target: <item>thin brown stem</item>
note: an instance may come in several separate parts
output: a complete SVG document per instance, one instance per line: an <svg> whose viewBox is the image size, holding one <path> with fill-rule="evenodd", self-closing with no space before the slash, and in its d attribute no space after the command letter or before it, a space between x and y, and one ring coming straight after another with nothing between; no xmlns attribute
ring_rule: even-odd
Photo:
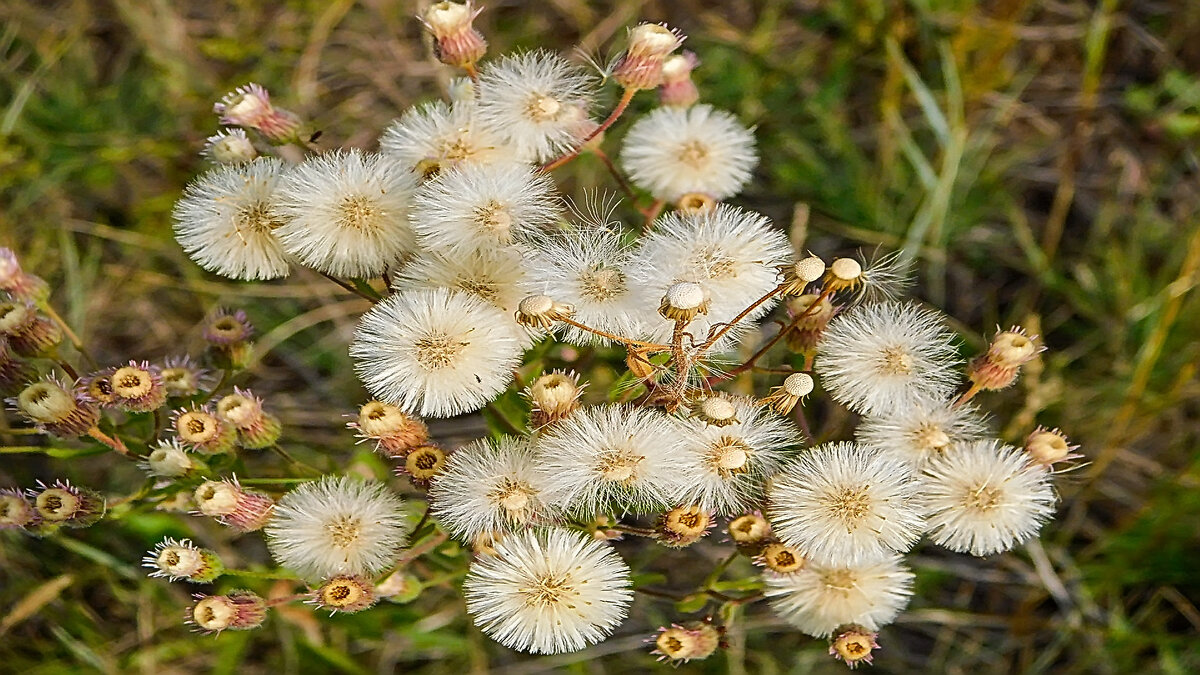
<svg viewBox="0 0 1200 675"><path fill-rule="evenodd" d="M698 349L698 355L701 355L710 348L722 337L735 327L742 320L760 306L782 291L786 284L780 284L742 310L740 313L728 322L718 331L707 339Z"/></svg>
<svg viewBox="0 0 1200 675"><path fill-rule="evenodd" d="M344 289L354 294L364 298L372 302L376 302L378 299L367 294L358 288L351 284L326 273L321 271L317 272Z"/></svg>
<svg viewBox="0 0 1200 675"><path fill-rule="evenodd" d="M644 211L645 219L643 226L643 231L649 231L653 222L661 213L666 205L666 201L662 199L658 199L646 210Z"/></svg>
<svg viewBox="0 0 1200 675"><path fill-rule="evenodd" d="M681 397L686 388L687 374L690 362L683 349L682 342L684 331L689 321L685 319L677 319L673 328L671 350L673 363L675 370L677 384L676 389Z"/></svg>
<svg viewBox="0 0 1200 675"><path fill-rule="evenodd" d="M539 171L547 173L564 165L576 157L589 142L609 128L625 111L637 91L636 89L625 89L620 100L608 117L595 129L582 139L572 151L542 166Z"/></svg>
<svg viewBox="0 0 1200 675"><path fill-rule="evenodd" d="M983 390L983 387L978 383L973 382L970 388L955 400L952 407L955 408L959 408L970 400L981 391Z"/></svg>
<svg viewBox="0 0 1200 675"><path fill-rule="evenodd" d="M67 337L74 347L88 362L92 368L97 367L97 363L87 350L79 336L75 333L63 318L57 313L49 302L39 302L39 309L53 320L59 327Z"/></svg>
<svg viewBox="0 0 1200 675"><path fill-rule="evenodd" d="M133 458L132 454L121 440L114 436L110 436L101 431L98 427L93 426L85 433L89 436L115 451L127 457Z"/></svg>
<svg viewBox="0 0 1200 675"><path fill-rule="evenodd" d="M613 162L609 155L601 149L597 147L590 150L605 166L618 184L621 189L636 208L638 197L623 175Z"/></svg>
<svg viewBox="0 0 1200 675"><path fill-rule="evenodd" d="M764 355L801 321L819 308L820 304L832 294L831 289L824 289L815 301L803 312L796 316L744 363L727 373L709 378L709 384L733 378L753 368L758 359Z"/></svg>
<svg viewBox="0 0 1200 675"><path fill-rule="evenodd" d="M570 318L560 318L561 321L575 327L612 340L628 346L640 347L647 350L660 352L670 350L672 346L655 343L640 341L627 338L600 330L582 323Z"/></svg>
<svg viewBox="0 0 1200 675"><path fill-rule="evenodd" d="M447 534L438 530L434 535L424 540L419 544L403 552L394 567L397 570L416 559L422 555L436 548L447 540Z"/></svg>

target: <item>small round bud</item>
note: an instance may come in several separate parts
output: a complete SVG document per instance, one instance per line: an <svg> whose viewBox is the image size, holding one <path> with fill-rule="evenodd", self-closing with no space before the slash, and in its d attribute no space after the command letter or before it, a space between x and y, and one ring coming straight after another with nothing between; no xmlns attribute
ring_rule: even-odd
<svg viewBox="0 0 1200 675"><path fill-rule="evenodd" d="M1027 437L1024 448L1033 462L1047 466L1063 461L1080 457L1082 456L1073 452L1080 446L1070 444L1066 436L1058 429L1049 430L1039 426Z"/></svg>
<svg viewBox="0 0 1200 675"><path fill-rule="evenodd" d="M310 602L319 608L330 610L331 614L338 612L351 613L362 611L374 605L377 599L374 587L366 578L356 575L337 575L326 581L311 594Z"/></svg>
<svg viewBox="0 0 1200 675"><path fill-rule="evenodd" d="M34 523L38 517L33 506L20 490L10 488L0 490L0 530L22 528Z"/></svg>
<svg viewBox="0 0 1200 675"><path fill-rule="evenodd" d="M997 390L1006 388L1016 381L1021 366L1035 358L1044 348L1037 345L1034 337L1027 336L1022 328L1014 327L1009 330L998 333L992 340L986 353L972 360L968 367L968 378L983 390Z"/></svg>
<svg viewBox="0 0 1200 675"><path fill-rule="evenodd" d="M630 29L627 49L620 57L613 70L613 78L623 88L636 90L656 88L663 82L663 67L666 57L681 45L684 38L675 31L662 25L645 23Z"/></svg>
<svg viewBox="0 0 1200 675"><path fill-rule="evenodd" d="M398 471L409 475L413 483L419 487L427 487L430 481L444 470L446 461L446 453L440 448L434 445L425 445L411 450L406 458L403 466L398 468Z"/></svg>
<svg viewBox="0 0 1200 675"><path fill-rule="evenodd" d="M852 283L857 281L862 277L863 269L859 262L850 258L837 258L829 267L829 271L831 278L843 283Z"/></svg>
<svg viewBox="0 0 1200 675"><path fill-rule="evenodd" d="M81 383L88 398L102 406L109 406L115 404L117 397L114 391L111 378L116 369L114 366L91 373L83 378Z"/></svg>
<svg viewBox="0 0 1200 675"><path fill-rule="evenodd" d="M399 407L373 399L361 407L356 421L347 425L359 431L359 437L376 441L376 450L385 457L402 458L413 448L426 444L429 439L428 428L421 420L405 414Z"/></svg>
<svg viewBox="0 0 1200 675"><path fill-rule="evenodd" d="M20 356L40 356L60 343L62 339L62 333L58 325L39 315L34 305L24 302L0 302L0 336L6 337L13 351Z"/></svg>
<svg viewBox="0 0 1200 675"><path fill-rule="evenodd" d="M876 641L878 634L856 624L847 624L834 629L834 636L830 647L829 654L839 660L843 660L850 669L854 669L859 665L863 663L870 665L872 661L872 650L880 647Z"/></svg>
<svg viewBox="0 0 1200 675"><path fill-rule="evenodd" d="M376 585L374 590L376 595L398 604L404 604L412 601L419 597L423 587L419 579L410 573L400 570L393 573Z"/></svg>
<svg viewBox="0 0 1200 675"><path fill-rule="evenodd" d="M782 415L786 415L790 413L798 402L814 390L814 379L807 373L791 373L780 386L772 388L768 395L759 401L760 405L769 406Z"/></svg>
<svg viewBox="0 0 1200 675"><path fill-rule="evenodd" d="M195 490L193 497L199 513L214 518L219 522L241 532L248 532L261 529L266 523L273 511L274 503L268 496L246 491L235 481L206 481Z"/></svg>
<svg viewBox="0 0 1200 675"><path fill-rule="evenodd" d="M113 392L115 405L128 412L138 413L149 412L157 409L165 403L167 394L158 368L145 362L138 363L130 361L129 365L116 369L109 378Z"/></svg>
<svg viewBox="0 0 1200 675"><path fill-rule="evenodd" d="M291 112L271 106L268 90L257 84L249 83L228 94L220 101L214 104L213 111L219 115L221 124L238 126L256 130L273 143L286 143L295 140L298 136L301 124L299 118Z"/></svg>
<svg viewBox="0 0 1200 675"><path fill-rule="evenodd" d="M574 311L570 305L556 303L549 296L541 295L533 295L525 298L521 301L515 314L517 322L525 326L547 329L553 326L554 322L570 317Z"/></svg>
<svg viewBox="0 0 1200 675"><path fill-rule="evenodd" d="M771 542L764 546L755 561L773 571L782 574L791 574L804 568L807 561L796 549L777 542Z"/></svg>
<svg viewBox="0 0 1200 675"><path fill-rule="evenodd" d="M141 464L139 465L151 475L169 478L184 476L196 468L195 462L189 457L177 439L161 440Z"/></svg>
<svg viewBox="0 0 1200 675"><path fill-rule="evenodd" d="M167 358L160 372L164 387L168 396L178 398L194 396L205 385L208 378L208 372L192 363L188 356Z"/></svg>
<svg viewBox="0 0 1200 675"><path fill-rule="evenodd" d="M266 603L259 595L247 590L236 590L224 595L210 596L198 596L198 600L189 613L189 622L206 632L217 633L223 630L249 630L259 627L265 619L267 611Z"/></svg>
<svg viewBox="0 0 1200 675"><path fill-rule="evenodd" d="M88 527L102 518L106 510L105 499L98 492L72 485L66 481L57 481L49 487L39 482L39 488L30 491L29 495L34 501L33 505L39 520L45 523L77 528Z"/></svg>
<svg viewBox="0 0 1200 675"><path fill-rule="evenodd" d="M439 61L445 64L470 70L486 52L487 44L483 36L473 26L473 21L482 10L473 8L473 3L469 1L464 4L446 1L433 4L422 17L422 21L434 38L434 52Z"/></svg>
<svg viewBox="0 0 1200 675"><path fill-rule="evenodd" d="M739 422L736 415L736 408L726 396L714 395L701 400L693 407L693 416L710 426L723 427Z"/></svg>
<svg viewBox="0 0 1200 675"><path fill-rule="evenodd" d="M709 306L707 294L702 286L693 282L678 282L669 287L661 302L659 313L666 318L675 321L691 322L697 314L707 314Z"/></svg>
<svg viewBox="0 0 1200 675"><path fill-rule="evenodd" d="M651 653L659 656L659 660L667 660L674 664L687 662L691 660L702 660L714 653L721 644L724 631L712 625L709 620L689 622L684 624L673 624L669 627L660 627L658 636L654 640L655 648Z"/></svg>
<svg viewBox="0 0 1200 675"><path fill-rule="evenodd" d="M242 369L248 364L252 349L251 339L255 331L243 310L232 311L222 308L210 315L202 324L202 332L211 349L211 353L217 366L227 369L238 370Z"/></svg>
<svg viewBox="0 0 1200 675"><path fill-rule="evenodd" d="M216 553L212 550L195 547L189 539L177 540L167 537L143 558L143 566L152 570L150 577L166 577L173 581L184 580L196 583L211 583L222 574L224 567Z"/></svg>
<svg viewBox="0 0 1200 675"><path fill-rule="evenodd" d="M99 410L94 404L84 398L79 391L72 390L53 378L47 378L23 388L15 399L9 399L20 414L35 424L42 431L64 438L73 438L85 435L99 421Z"/></svg>
<svg viewBox="0 0 1200 675"><path fill-rule="evenodd" d="M699 58L692 52L686 51L681 54L673 55L666 58L662 66L662 81L659 87L659 97L662 105L683 108L689 107L699 100L699 92L691 77L691 73L699 63Z"/></svg>
<svg viewBox="0 0 1200 675"><path fill-rule="evenodd" d="M674 548L681 548L689 546L704 537L714 524L714 513L706 511L695 505L674 508L660 515L657 520L655 529L659 536L659 541L666 546Z"/></svg>
<svg viewBox="0 0 1200 675"><path fill-rule="evenodd" d="M583 388L578 383L578 374L556 371L541 376L534 381L527 390L527 395L533 405L530 418L530 427L539 428L562 419L569 415L578 407Z"/></svg>
<svg viewBox="0 0 1200 675"><path fill-rule="evenodd" d="M802 295L809 284L821 278L826 273L826 264L820 257L811 255L783 269L785 287L781 291L784 296L795 296Z"/></svg>
<svg viewBox="0 0 1200 675"><path fill-rule="evenodd" d="M238 443L245 449L260 449L272 446L279 440L282 430L281 422L275 416L265 412L262 405L262 400L249 391L234 387L234 393L224 397L217 403L216 414L222 420L237 429Z"/></svg>
<svg viewBox="0 0 1200 675"><path fill-rule="evenodd" d="M771 535L771 527L767 520L758 512L751 512L738 517L731 521L728 527L728 531L731 538L739 548L756 548L768 540Z"/></svg>
<svg viewBox="0 0 1200 675"><path fill-rule="evenodd" d="M212 412L210 406L206 406L177 411L174 418L174 426L180 441L200 454L211 455L232 451L235 447L237 439L237 429L230 424L223 421Z"/></svg>
<svg viewBox="0 0 1200 675"><path fill-rule="evenodd" d="M678 212L682 215L691 215L707 213L715 209L717 205L717 201L708 195L700 193L688 193L679 198L676 204Z"/></svg>
<svg viewBox="0 0 1200 675"><path fill-rule="evenodd" d="M207 138L202 154L218 164L234 164L250 162L257 157L258 153L253 144L241 128L224 129L214 135Z"/></svg>

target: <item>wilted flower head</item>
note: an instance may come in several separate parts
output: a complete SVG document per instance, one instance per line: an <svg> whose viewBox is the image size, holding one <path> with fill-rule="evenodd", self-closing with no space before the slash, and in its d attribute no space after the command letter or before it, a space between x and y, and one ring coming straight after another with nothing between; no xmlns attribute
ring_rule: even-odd
<svg viewBox="0 0 1200 675"><path fill-rule="evenodd" d="M187 622L194 625L200 630L207 633L218 633L224 630L250 630L259 627L265 619L267 612L266 602L259 595L247 590L234 590L226 594L209 596L197 595L197 601L188 612Z"/></svg>
<svg viewBox="0 0 1200 675"><path fill-rule="evenodd" d="M377 452L388 457L403 457L411 450L424 444L429 440L428 428L420 419L407 415L396 406L373 399L360 408L356 421L348 423L349 427L358 431L360 439L375 441Z"/></svg>
<svg viewBox="0 0 1200 675"><path fill-rule="evenodd" d="M49 294L49 285L41 278L23 271L15 252L6 247L0 247L0 291L7 292L13 299L34 301L45 299Z"/></svg>
<svg viewBox="0 0 1200 675"><path fill-rule="evenodd" d="M462 3L444 1L433 4L425 12L421 21L434 37L434 54L444 64L473 70L474 64L485 54L487 44L481 33L473 27L472 22L482 10L474 8L472 0Z"/></svg>
<svg viewBox="0 0 1200 675"><path fill-rule="evenodd" d="M658 635L654 639L655 648L651 653L659 656L659 660L668 660L671 664L686 663L691 660L702 660L712 655L721 644L723 630L711 624L711 620L689 622L682 624L673 624L669 627L660 627Z"/></svg>
<svg viewBox="0 0 1200 675"><path fill-rule="evenodd" d="M194 490L193 496L198 512L240 532L248 532L260 529L265 525L272 514L274 503L269 496L243 489L237 479L219 481L207 480Z"/></svg>
<svg viewBox="0 0 1200 675"><path fill-rule="evenodd" d="M872 631L893 621L909 600L914 575L902 563L899 556L892 556L882 560L859 566L831 567L812 564L792 574L765 574L766 594L775 613L807 634L819 638L828 637L841 625L849 623L859 624Z"/></svg>
<svg viewBox="0 0 1200 675"><path fill-rule="evenodd" d="M23 388L16 397L7 400L22 417L34 423L41 431L64 438L72 438L84 435L99 421L99 410L78 387L71 387L51 375Z"/></svg>
<svg viewBox="0 0 1200 675"><path fill-rule="evenodd" d="M311 593L309 602L319 608L329 610L331 615L338 612L355 613L370 608L378 599L374 586L370 580L360 575L339 574L325 581Z"/></svg>
<svg viewBox="0 0 1200 675"><path fill-rule="evenodd" d="M201 388L211 384L208 371L200 367L186 356L168 357L161 368L161 374L164 387L168 396L178 398L191 396L199 392Z"/></svg>
<svg viewBox="0 0 1200 675"><path fill-rule="evenodd" d="M834 630L830 647L829 654L842 661L852 670L862 663L870 665L873 659L872 650L880 648L877 640L878 634L856 624L846 624Z"/></svg>
<svg viewBox="0 0 1200 675"><path fill-rule="evenodd" d="M612 68L613 79L623 87L630 90L649 89L656 87L663 81L664 60L683 43L684 37L680 32L661 24L643 23L629 30L627 47Z"/></svg>
<svg viewBox="0 0 1200 675"><path fill-rule="evenodd" d="M211 404L200 406L193 403L190 408L180 409L175 412L172 419L174 428L179 437L180 442L199 453L206 455L212 455L233 450L237 441L237 428L223 420L214 413Z"/></svg>
<svg viewBox="0 0 1200 675"><path fill-rule="evenodd" d="M1071 444L1065 434L1057 428L1051 430L1039 425L1025 440L1024 449L1033 462L1046 466L1051 466L1055 463L1082 457L1083 455L1074 452L1080 446Z"/></svg>
<svg viewBox="0 0 1200 675"><path fill-rule="evenodd" d="M617 554L605 544L566 530L528 530L510 535L496 544L496 555L476 559L463 585L468 611L477 626L493 639L510 648L538 654L552 654L577 651L607 638L626 616L632 597L629 569Z"/></svg>
<svg viewBox="0 0 1200 675"><path fill-rule="evenodd" d="M52 525L63 525L67 527L80 528L91 526L102 518L106 511L106 500L98 492L72 484L64 480L59 480L50 485L38 481L38 487L28 491L27 496L33 500L33 507L40 522Z"/></svg>
<svg viewBox="0 0 1200 675"><path fill-rule="evenodd" d="M60 343L62 339L62 332L57 324L40 315L33 303L21 300L7 302L0 302L0 337L5 338L14 353L23 356L40 356Z"/></svg>
<svg viewBox="0 0 1200 675"><path fill-rule="evenodd" d="M234 392L221 398L217 403L215 408L216 414L221 420L237 430L238 445L247 449L260 449L272 446L279 440L282 430L281 422L276 416L264 410L262 399L247 390L234 386Z"/></svg>
<svg viewBox="0 0 1200 675"><path fill-rule="evenodd" d="M109 378L116 405L125 411L138 413L156 410L166 402L167 394L161 375L161 369L146 362L130 361L127 365L117 368Z"/></svg>
<svg viewBox="0 0 1200 675"><path fill-rule="evenodd" d="M987 352L971 361L968 370L968 375L972 382L982 389L995 390L1006 388L1016 381L1021 366L1035 358L1045 347L1036 343L1036 336L1028 336L1023 328L1015 326L1007 331L999 332L989 344Z"/></svg>
<svg viewBox="0 0 1200 675"><path fill-rule="evenodd" d="M21 490L13 488L0 489L0 530L7 529L23 528L35 523L38 518L37 514L32 505Z"/></svg>

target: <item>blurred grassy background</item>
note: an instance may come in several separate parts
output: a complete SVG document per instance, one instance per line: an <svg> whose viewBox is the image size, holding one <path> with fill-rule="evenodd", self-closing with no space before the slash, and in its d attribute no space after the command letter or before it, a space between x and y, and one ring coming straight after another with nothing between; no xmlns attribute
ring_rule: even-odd
<svg viewBox="0 0 1200 675"><path fill-rule="evenodd" d="M1199 672L1200 492L1197 271L1200 266L1200 187L1196 153L1200 122L1200 5L1186 1L993 0L809 0L732 3L551 0L543 3L489 2L478 23L497 51L538 45L610 56L626 27L644 18L679 25L704 63L696 73L705 99L755 125L764 160L742 201L785 224L804 224L807 247L827 255L858 247L904 248L919 254L920 295L954 316L972 349L998 324L1021 323L1043 336L1049 350L1012 390L984 399L1013 441L1038 423L1065 428L1092 464L1060 480L1064 509L1037 545L983 562L927 550L916 554L921 585L910 610L882 635L881 672ZM406 106L439 93L451 73L430 60L410 3L387 0L172 2L165 0L80 0L0 4L0 244L16 248L27 267L53 282L56 303L105 363L199 348L197 321L217 303L246 307L262 334L254 386L284 418L289 448L328 469L373 461L339 428L362 396L343 349L364 303L303 272L272 284L239 284L208 275L188 261L171 237L169 212L183 185L202 168L196 152L216 126L210 103L239 83L258 81L325 131L321 144L372 147L379 130ZM430 588L420 603L316 622L305 609L282 613L259 632L192 637L179 620L185 589L143 577L135 562L163 534L196 536L237 562L263 559L252 536L234 548L217 529L150 512L43 541L0 532L0 672L387 672L395 667L432 672L638 672L652 666L641 640L655 624L679 616L641 598L632 621L599 648L567 657L529 660L491 645L464 620L450 584ZM728 654L684 669L715 672L839 672L820 645L785 627L756 605L731 633ZM100 458L71 462L34 455L4 455L0 485L71 474L118 495L138 484L137 471ZM580 184L607 184L601 165L584 158L567 172ZM844 419L823 414L826 435L837 435ZM483 430L469 425L441 432L465 437ZM255 476L280 471L266 460Z"/></svg>

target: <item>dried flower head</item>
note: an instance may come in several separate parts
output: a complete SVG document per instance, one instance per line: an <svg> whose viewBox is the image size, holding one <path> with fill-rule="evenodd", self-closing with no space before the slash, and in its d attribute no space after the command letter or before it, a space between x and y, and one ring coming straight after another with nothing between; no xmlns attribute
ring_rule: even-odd
<svg viewBox="0 0 1200 675"><path fill-rule="evenodd" d="M1071 444L1065 434L1058 429L1047 429L1039 425L1025 440L1024 449L1033 462L1049 467L1056 463L1079 458L1084 456L1074 452L1080 446Z"/></svg>
<svg viewBox="0 0 1200 675"><path fill-rule="evenodd" d="M248 390L234 387L234 393L222 397L216 404L215 411L219 419L237 430L238 444L247 449L260 449L269 447L278 442L282 431L281 423L277 417L263 409L263 400Z"/></svg>
<svg viewBox="0 0 1200 675"><path fill-rule="evenodd" d="M151 365L147 362L130 361L128 365L117 368L109 378L114 398L115 405L128 412L140 413L154 411L166 403L167 394L159 367Z"/></svg>
<svg viewBox="0 0 1200 675"><path fill-rule="evenodd" d="M174 478L186 475L196 469L196 464L186 452L178 439L163 439L158 442L144 460L139 462L139 466L152 476L168 478Z"/></svg>
<svg viewBox="0 0 1200 675"><path fill-rule="evenodd" d="M1023 328L1015 326L1007 331L999 332L989 344L987 352L971 361L968 368L968 376L975 385L986 390L999 390L1009 386L1017 379L1021 366L1035 358L1045 347L1036 343L1037 336L1028 336Z"/></svg>
<svg viewBox="0 0 1200 675"><path fill-rule="evenodd" d="M681 624L673 624L669 627L660 627L658 635L653 638L655 648L651 653L659 656L659 661L666 660L675 665L693 660L703 660L712 655L721 644L723 636L723 629L714 626L709 618L703 621L694 621Z"/></svg>
<svg viewBox="0 0 1200 675"><path fill-rule="evenodd" d="M727 529L730 537L739 548L754 548L766 542L772 534L770 524L757 510L737 517L730 521Z"/></svg>
<svg viewBox="0 0 1200 675"><path fill-rule="evenodd" d="M447 460L447 453L437 445L427 444L415 448L408 453L403 464L397 468L397 474L407 474L416 486L422 488L428 488L432 480L445 471Z"/></svg>
<svg viewBox="0 0 1200 675"><path fill-rule="evenodd" d="M665 318L671 321L689 323L699 314L707 314L711 303L704 289L700 284L692 282L678 282L668 287L660 302L659 313Z"/></svg>
<svg viewBox="0 0 1200 675"><path fill-rule="evenodd" d="M612 78L626 90L652 89L663 83L663 72L665 59L680 46L685 38L679 31L660 24L644 23L628 30L628 48L618 59L612 69Z"/></svg>
<svg viewBox="0 0 1200 675"><path fill-rule="evenodd" d="M191 408L177 410L173 417L173 426L181 442L198 453L205 455L211 455L233 451L237 442L237 430L234 425L223 420L214 413L210 403L200 407L193 403Z"/></svg>
<svg viewBox="0 0 1200 675"><path fill-rule="evenodd" d="M526 396L531 402L530 424L531 428L537 429L565 418L577 409L585 386L579 384L579 374L557 370L540 376L526 389Z"/></svg>
<svg viewBox="0 0 1200 675"><path fill-rule="evenodd" d="M780 415L788 415L802 399L814 390L814 379L807 373L798 372L788 375L780 386L774 387L770 390L769 394L760 401L760 405L772 408Z"/></svg>
<svg viewBox="0 0 1200 675"><path fill-rule="evenodd" d="M99 421L99 410L78 387L73 388L52 376L48 376L23 388L16 397L7 399L11 406L23 417L36 425L40 431L64 438L74 438L87 434Z"/></svg>
<svg viewBox="0 0 1200 675"><path fill-rule="evenodd" d="M310 596L310 602L318 608L330 610L331 615L338 612L355 613L369 608L374 605L378 598L373 585L368 579L360 575L339 574L323 582Z"/></svg>
<svg viewBox="0 0 1200 675"><path fill-rule="evenodd" d="M689 546L703 538L715 524L715 513L693 504L674 508L659 515L655 523L655 531L658 536L659 543L671 548L683 548Z"/></svg>
<svg viewBox="0 0 1200 675"><path fill-rule="evenodd" d="M0 247L0 291L4 291L16 300L35 301L44 300L49 297L49 286L43 279L23 271L18 258L13 250L6 247Z"/></svg>
<svg viewBox="0 0 1200 675"><path fill-rule="evenodd" d="M164 388L169 397L181 398L195 395L203 388L212 385L210 373L193 362L189 357L185 356L167 357L160 371Z"/></svg>
<svg viewBox="0 0 1200 675"><path fill-rule="evenodd" d="M32 505L21 490L14 488L0 489L0 530L22 528L35 524L38 518L37 513Z"/></svg>
<svg viewBox="0 0 1200 675"><path fill-rule="evenodd" d="M829 654L842 661L852 670L863 663L871 665L873 659L872 650L880 648L877 642L878 634L856 624L847 624L836 628L833 632Z"/></svg>
<svg viewBox="0 0 1200 675"><path fill-rule="evenodd" d="M198 513L215 519L222 524L244 533L261 529L271 517L275 505L271 498L265 495L243 489L236 479L217 481L207 480L195 489L193 497Z"/></svg>
<svg viewBox="0 0 1200 675"><path fill-rule="evenodd" d="M556 302L551 297L544 295L532 295L522 299L514 316L519 324L533 328L548 329L565 318L570 318L574 311L572 306Z"/></svg>
<svg viewBox="0 0 1200 675"><path fill-rule="evenodd" d="M197 600L188 613L187 621L205 633L218 633L224 630L249 630L259 628L267 616L267 604L259 595L247 590L235 590L223 595L207 596L197 595Z"/></svg>
<svg viewBox="0 0 1200 675"><path fill-rule="evenodd" d="M27 496L33 500L33 506L40 523L78 528L91 526L102 518L106 511L106 500L96 491L74 485L64 480L59 480L50 485L38 481L38 487L28 491Z"/></svg>
<svg viewBox="0 0 1200 675"><path fill-rule="evenodd" d="M474 7L470 0L465 3L444 1L433 4L425 12L421 19L422 23L434 38L434 55L442 63L471 71L476 63L486 52L487 44L481 33L473 27L473 21L483 9Z"/></svg>
<svg viewBox="0 0 1200 675"><path fill-rule="evenodd" d="M207 138L202 154L218 164L234 164L252 161L258 156L258 152L251 141L243 130L239 128L223 129L216 134Z"/></svg>
<svg viewBox="0 0 1200 675"><path fill-rule="evenodd" d="M35 306L28 302L18 300L0 303L0 337L6 338L10 347L17 355L30 357L43 355L61 342L62 332L58 325L39 314Z"/></svg>
<svg viewBox="0 0 1200 675"><path fill-rule="evenodd" d="M777 574L791 574L804 569L808 562L798 548L775 541L770 541L761 546L758 554L754 559L755 563L764 567Z"/></svg>
<svg viewBox="0 0 1200 675"><path fill-rule="evenodd" d="M350 422L347 426L358 431L358 435L361 439L375 441L377 451L384 456L394 458L403 457L412 449L425 444L429 439L428 428L420 419L407 415L399 407L373 399L360 408L356 421Z"/></svg>

